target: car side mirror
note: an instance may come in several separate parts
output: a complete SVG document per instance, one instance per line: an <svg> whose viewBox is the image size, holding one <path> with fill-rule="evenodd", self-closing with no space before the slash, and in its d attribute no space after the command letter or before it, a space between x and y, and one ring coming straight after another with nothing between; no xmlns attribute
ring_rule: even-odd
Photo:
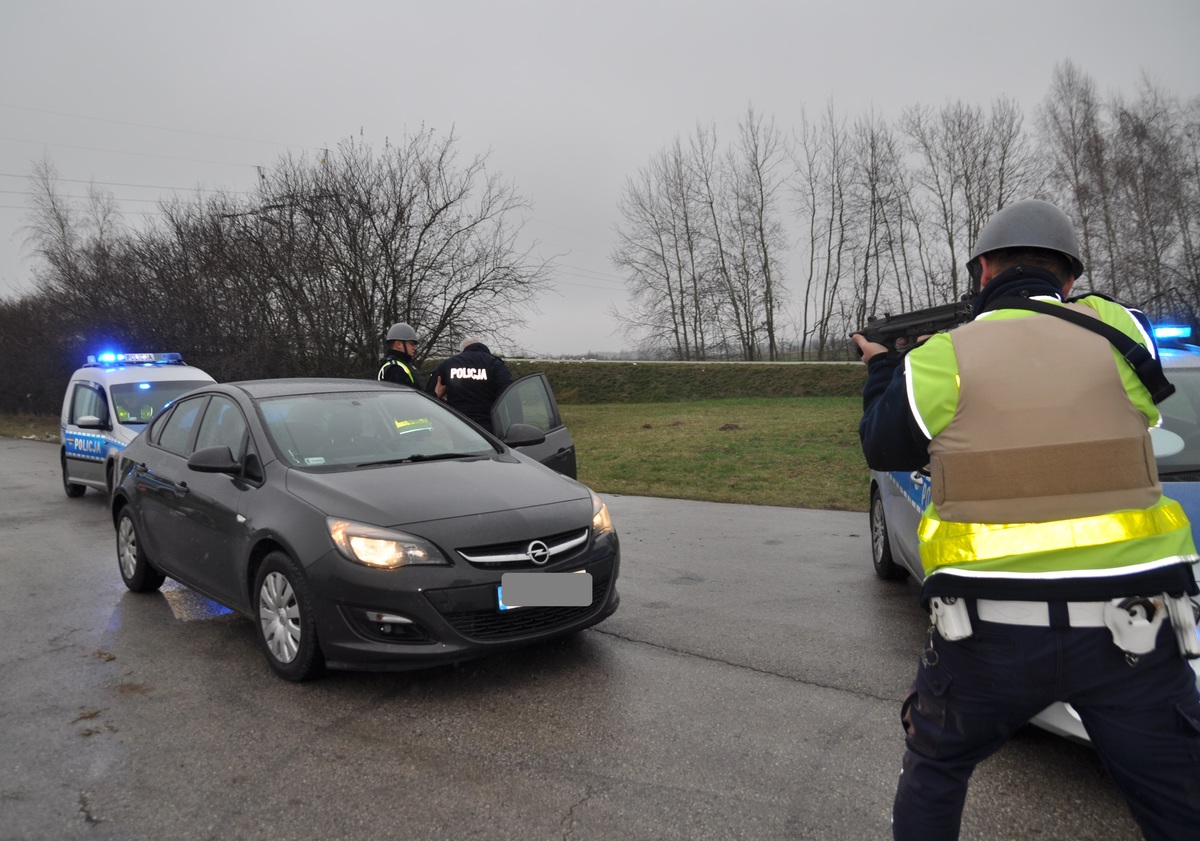
<svg viewBox="0 0 1200 841"><path fill-rule="evenodd" d="M529 424L515 423L509 427L503 439L504 443L510 447L530 446L542 443L546 440L545 434L537 427Z"/></svg>
<svg viewBox="0 0 1200 841"><path fill-rule="evenodd" d="M219 445L196 450L188 459L187 464L189 468L198 472L239 474L241 470L241 465L234 457L228 445Z"/></svg>
<svg viewBox="0 0 1200 841"><path fill-rule="evenodd" d="M94 415L86 415L79 417L76 421L76 425L83 429L104 429L108 428L107 422L99 417Z"/></svg>

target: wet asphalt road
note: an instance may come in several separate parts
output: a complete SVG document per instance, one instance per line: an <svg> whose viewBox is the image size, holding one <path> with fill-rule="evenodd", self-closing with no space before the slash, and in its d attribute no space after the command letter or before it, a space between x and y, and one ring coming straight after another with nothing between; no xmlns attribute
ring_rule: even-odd
<svg viewBox="0 0 1200 841"><path fill-rule="evenodd" d="M890 837L889 811L903 745L898 716L924 629L915 585L879 582L870 569L867 515L608 496L622 544L621 608L611 619L573 638L459 666L395 674L333 673L317 683L293 686L274 677L255 646L251 624L169 581L158 595L125 592L116 567L113 532L101 494L69 500L60 489L57 446L0 438L0 838L7 839L777 839L870 839ZM976 771L964 824L965 839L1132 839L1140 836L1091 750L1030 729Z"/></svg>

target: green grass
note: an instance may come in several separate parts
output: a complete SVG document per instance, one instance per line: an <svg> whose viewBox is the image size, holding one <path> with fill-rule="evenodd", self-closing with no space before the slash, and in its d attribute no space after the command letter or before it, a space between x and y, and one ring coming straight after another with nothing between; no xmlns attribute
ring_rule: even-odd
<svg viewBox="0 0 1200 841"><path fill-rule="evenodd" d="M598 492L723 502L837 510L866 511L869 477L856 436L862 401L857 397L775 397L702 400L693 402L585 404L560 405L560 409L576 443L579 479ZM57 416L0 415L0 437L58 437Z"/></svg>
<svg viewBox="0 0 1200 841"><path fill-rule="evenodd" d="M33 436L45 440L52 440L57 442L60 429L58 416L27 414L8 414L0 413L0 437L15 437L24 438Z"/></svg>
<svg viewBox="0 0 1200 841"><path fill-rule="evenodd" d="M866 511L870 475L862 457L856 430L862 406L859 398L826 397L822 398L749 398L682 403L571 405L559 406L576 443L579 479L599 492L724 502L840 510Z"/></svg>

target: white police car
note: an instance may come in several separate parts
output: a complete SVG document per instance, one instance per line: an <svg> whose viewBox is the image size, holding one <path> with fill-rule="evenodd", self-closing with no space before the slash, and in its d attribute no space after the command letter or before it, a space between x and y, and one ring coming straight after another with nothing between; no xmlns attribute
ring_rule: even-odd
<svg viewBox="0 0 1200 841"><path fill-rule="evenodd" d="M1160 327L1155 330L1164 371L1177 391L1158 406L1162 419L1161 428L1151 430L1159 476L1165 495L1179 502L1192 523L1196 536L1200 541L1200 345L1193 344L1191 327ZM924 575L918 552L917 529L921 515L931 500L931 479L921 471L872 471L870 486L870 522L873 564L878 577L899 582L911 576L920 582ZM1067 704L1055 704L1037 715L1031 723L1051 732L1082 742L1090 741L1076 712ZM1192 660L1191 664L1200 683L1200 660ZM1200 563L1194 569L1200 581Z"/></svg>
<svg viewBox="0 0 1200 841"><path fill-rule="evenodd" d="M87 363L72 374L65 393L60 422L62 483L68 497L79 497L90 487L106 493L111 493L114 464L120 452L168 403L194 388L216 382L201 369L186 365L179 353L108 353L88 357Z"/></svg>

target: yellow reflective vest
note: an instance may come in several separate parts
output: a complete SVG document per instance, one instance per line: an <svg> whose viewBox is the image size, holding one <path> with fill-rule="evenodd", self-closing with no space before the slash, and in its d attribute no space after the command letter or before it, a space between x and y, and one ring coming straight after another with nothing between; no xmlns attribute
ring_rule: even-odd
<svg viewBox="0 0 1200 841"><path fill-rule="evenodd" d="M1102 592L1105 581L1163 580L1197 558L1190 525L1179 504L1163 496L1147 428L1160 417L1145 388L1104 338L1056 318L1020 310L996 310L950 332L937 335L907 355L905 364L910 410L931 442L929 446L932 498L919 527L920 555L929 583L944 575L956 577L958 583L992 581L1056 583L1058 593L1072 581L1088 582L1086 593ZM1153 344L1127 309L1101 298L1086 298L1068 306L1104 320L1152 349ZM945 592L953 584L943 579L934 589Z"/></svg>

